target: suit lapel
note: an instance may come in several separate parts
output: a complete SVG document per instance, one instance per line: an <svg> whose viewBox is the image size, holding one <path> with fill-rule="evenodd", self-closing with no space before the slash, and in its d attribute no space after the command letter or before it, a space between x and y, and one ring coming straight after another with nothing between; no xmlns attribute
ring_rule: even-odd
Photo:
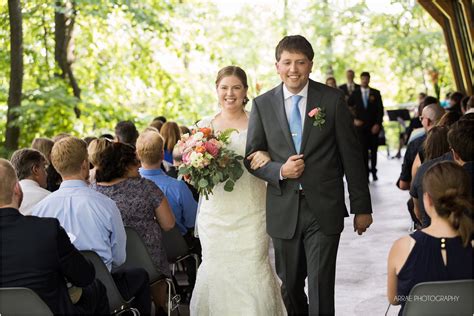
<svg viewBox="0 0 474 316"><path fill-rule="evenodd" d="M286 114L284 101L283 90L283 82L275 91L273 108L275 111L280 124L281 128L286 140L292 151L296 154L296 153L289 126L288 120Z"/></svg>
<svg viewBox="0 0 474 316"><path fill-rule="evenodd" d="M304 124L303 131L302 139L301 148L300 152L303 153L310 134L313 128L314 128L313 123L314 118L309 117L308 114L310 111L317 107L321 107L322 94L319 90L316 85L313 85L311 79L308 88L308 97L306 107Z"/></svg>

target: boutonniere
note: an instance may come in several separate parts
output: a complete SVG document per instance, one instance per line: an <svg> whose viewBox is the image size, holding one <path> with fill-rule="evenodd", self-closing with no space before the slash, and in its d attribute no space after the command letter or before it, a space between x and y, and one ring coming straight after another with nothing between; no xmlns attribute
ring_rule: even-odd
<svg viewBox="0 0 474 316"><path fill-rule="evenodd" d="M373 95L369 95L369 102L375 102L375 96Z"/></svg>
<svg viewBox="0 0 474 316"><path fill-rule="evenodd" d="M325 112L325 108L317 107L316 107L308 113L308 116L312 118L313 118L313 126L316 126L320 128L325 124L325 116L326 116Z"/></svg>

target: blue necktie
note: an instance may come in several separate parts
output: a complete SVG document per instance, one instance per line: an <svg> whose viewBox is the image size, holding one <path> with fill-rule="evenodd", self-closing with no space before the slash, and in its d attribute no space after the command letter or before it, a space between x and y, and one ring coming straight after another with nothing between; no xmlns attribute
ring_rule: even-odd
<svg viewBox="0 0 474 316"><path fill-rule="evenodd" d="M363 98L364 108L367 109L368 105L368 90L364 90L363 94Z"/></svg>
<svg viewBox="0 0 474 316"><path fill-rule="evenodd" d="M301 144L302 136L302 126L301 115L299 109L298 104L302 97L302 96L298 95L294 95L291 97L292 105L292 110L291 112L289 124L291 133L295 148L297 153L299 153Z"/></svg>

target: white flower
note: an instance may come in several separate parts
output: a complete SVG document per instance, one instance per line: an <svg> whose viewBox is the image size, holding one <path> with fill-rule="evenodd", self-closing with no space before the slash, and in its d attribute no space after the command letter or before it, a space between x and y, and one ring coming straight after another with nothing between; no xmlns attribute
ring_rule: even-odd
<svg viewBox="0 0 474 316"><path fill-rule="evenodd" d="M202 140L204 135L202 132L196 132L194 135L194 139L197 140Z"/></svg>

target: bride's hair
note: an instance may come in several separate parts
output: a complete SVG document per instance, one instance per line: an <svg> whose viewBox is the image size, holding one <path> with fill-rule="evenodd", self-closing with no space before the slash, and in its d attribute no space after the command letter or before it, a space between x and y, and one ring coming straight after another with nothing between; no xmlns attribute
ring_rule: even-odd
<svg viewBox="0 0 474 316"><path fill-rule="evenodd" d="M224 77L235 76L241 81L244 87L244 88L248 89L247 76L244 70L241 68L237 66L227 66L221 69L220 69L217 75L216 80L216 87ZM250 100L246 96L243 101L244 105Z"/></svg>

